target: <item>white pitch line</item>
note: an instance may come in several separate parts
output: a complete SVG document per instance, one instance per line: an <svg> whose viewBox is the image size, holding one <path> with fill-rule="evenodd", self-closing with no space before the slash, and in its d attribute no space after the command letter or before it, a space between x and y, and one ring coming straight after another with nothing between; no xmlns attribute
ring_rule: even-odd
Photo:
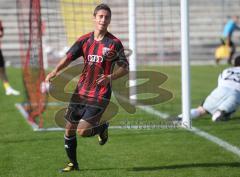
<svg viewBox="0 0 240 177"><path fill-rule="evenodd" d="M240 157L240 149L237 147L233 145L232 145L225 141L204 131L199 129L195 127L188 128L184 127L182 127L189 131L194 133L195 134L204 138L218 145L226 150L227 150L235 154ZM138 108L143 110L144 111L148 113L159 117L163 119L167 119L170 115L166 113L161 112L157 110L156 110L150 106L145 106L139 105ZM120 98L129 102L129 99L123 97L119 95L118 95Z"/></svg>
<svg viewBox="0 0 240 177"><path fill-rule="evenodd" d="M149 106L136 106L146 112L157 116L163 119L167 119L169 116L169 114L163 113L157 110L156 110L153 108Z"/></svg>
<svg viewBox="0 0 240 177"><path fill-rule="evenodd" d="M189 131L194 133L195 134L204 138L218 145L226 150L235 154L240 157L240 149L237 147L217 137L206 132L195 127L188 128L182 127ZM170 117L169 116L168 114L160 112L161 111L156 110L151 107L147 106L137 106L141 109L146 112L163 118L163 119L167 119L164 117L166 116ZM164 116L161 116L162 115Z"/></svg>
<svg viewBox="0 0 240 177"><path fill-rule="evenodd" d="M29 121L28 118L28 114L25 110L21 104L17 103L15 105L18 110L19 110L23 117L26 121L32 128L35 132L36 129L38 129L38 125L34 123Z"/></svg>
<svg viewBox="0 0 240 177"><path fill-rule="evenodd" d="M186 129L210 141L215 143L216 144L217 144L223 148L239 156L240 158L240 149L237 147L233 145L232 145L225 141L217 137L210 134L195 127L190 128L192 129Z"/></svg>
<svg viewBox="0 0 240 177"><path fill-rule="evenodd" d="M31 123L28 119L28 114L20 103L16 103L15 105L18 110L19 110L23 117L30 126L32 127L33 131L63 131L64 129L59 127L53 128L39 128L39 127L36 123L32 122Z"/></svg>
<svg viewBox="0 0 240 177"><path fill-rule="evenodd" d="M206 132L195 127L187 128L183 127L187 130L210 141L218 145L226 150L235 154L240 157L240 149L237 147L221 139ZM29 125L33 128L34 131L62 131L65 129L61 128L39 128L38 125L33 123L29 122L27 118L28 116L27 112L24 109L21 104L15 104L15 105ZM137 107L150 114L152 114L157 116L163 119L167 119L168 116L169 118L169 115L165 113L163 113L149 106L137 106ZM135 129L139 129L139 126L132 126L128 127L120 126L110 126L110 128L115 129L129 129L127 128ZM149 127L144 127L147 128Z"/></svg>
<svg viewBox="0 0 240 177"><path fill-rule="evenodd" d="M32 127L33 131L39 131L37 132L46 131L63 131L66 129L59 127L43 128L39 128L39 127L36 123L32 122L29 121L28 118L29 115L28 114L24 108L22 104L18 103L15 104L16 107L22 115L23 117L30 126ZM148 130L146 129L160 128L164 129L165 128L175 128L178 126L174 124L172 125L152 125L154 124L148 125L136 125L126 124L128 125L116 126L111 126L108 128L113 129L136 129L138 130L143 129ZM55 102L49 102L51 103L47 103L47 105L54 106L65 105L61 103L60 104ZM152 111L152 109L148 108L143 108L143 106L142 105L142 109L149 110L147 111ZM163 116L166 114L157 114L159 116ZM156 114L156 112L154 113Z"/></svg>
<svg viewBox="0 0 240 177"><path fill-rule="evenodd" d="M140 105L135 106L141 109L148 113L155 115L163 119L167 119L169 116L168 114L160 112L157 110L156 110L150 106ZM121 99L123 101L128 102L126 103L130 103L132 102L128 99L130 98L127 98L119 94L114 92L114 95Z"/></svg>

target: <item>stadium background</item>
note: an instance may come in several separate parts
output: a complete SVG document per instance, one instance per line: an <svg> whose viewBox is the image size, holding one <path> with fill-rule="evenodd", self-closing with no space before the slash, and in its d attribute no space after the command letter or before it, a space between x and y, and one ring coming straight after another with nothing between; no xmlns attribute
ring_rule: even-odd
<svg viewBox="0 0 240 177"><path fill-rule="evenodd" d="M137 64L155 64L180 63L180 5L178 0L149 0L151 1L136 0L137 48ZM219 37L221 34L223 26L229 16L234 15L240 15L239 8L240 0L215 0L209 1L205 0L199 1L195 0L191 0L189 13L190 23L190 46L191 52L190 57L192 63L213 63L214 55L214 51L219 42ZM45 21L46 27L45 37L48 45L60 52L65 47L69 47L78 36L90 30L92 25L91 18L92 9L98 1L90 0L91 1L81 0L64 0L60 2L59 0L53 1L41 0L41 6L42 20ZM16 0L0 0L0 16L5 27L5 35L3 39L3 49L6 60L15 66L20 66L19 53L19 41L17 19ZM104 0L111 6L113 13L112 23L109 30L122 40L125 47L128 48L128 11L127 0L119 1L110 1ZM57 62L50 55L49 66L53 65ZM239 43L239 34L235 33L235 42Z"/></svg>

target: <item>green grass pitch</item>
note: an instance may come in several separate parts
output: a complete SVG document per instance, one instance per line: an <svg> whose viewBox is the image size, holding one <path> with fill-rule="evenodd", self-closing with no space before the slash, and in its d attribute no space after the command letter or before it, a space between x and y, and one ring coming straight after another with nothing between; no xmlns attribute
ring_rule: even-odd
<svg viewBox="0 0 240 177"><path fill-rule="evenodd" d="M66 164L67 160L64 149L63 132L33 132L31 128L22 117L18 110L14 107L15 103L24 101L24 96L17 97L11 96L5 96L4 91L2 86L0 86L0 135L0 177L56 177L67 176L72 177L76 176L81 177L235 177L239 176L240 157L209 141L183 129L152 129L148 130L144 129L135 130L131 129L110 129L109 133L110 135L109 142L102 147L98 145L96 137L90 138L78 138L78 157L81 171L65 174L61 174L57 171ZM226 66L191 66L191 87L192 105L197 106L212 89L216 86L218 73ZM212 123L209 116L202 119L194 120L193 125L198 128L218 137L227 142L240 148L239 133L240 135L240 123L239 112L231 120L226 122ZM154 108L172 115L178 114L181 108L180 71L180 67L175 66L165 67L148 67L147 69L159 71L165 74L170 78L161 86L168 89L174 93L174 98L168 102L159 105L155 105ZM147 113L140 111L133 115L127 114L121 109L118 115L113 119L112 124L117 125L126 119L131 120L156 120L157 118ZM23 88L20 69L7 68L9 79L14 87L21 90L23 94Z"/></svg>

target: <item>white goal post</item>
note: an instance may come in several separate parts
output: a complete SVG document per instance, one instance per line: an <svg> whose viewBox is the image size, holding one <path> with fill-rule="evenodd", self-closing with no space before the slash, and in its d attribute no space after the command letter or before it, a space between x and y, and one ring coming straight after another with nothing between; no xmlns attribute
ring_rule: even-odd
<svg viewBox="0 0 240 177"><path fill-rule="evenodd" d="M129 58L129 68L130 72L129 81L129 85L130 91L129 89L130 94L130 98L129 98L131 103L134 104L137 98L136 87L132 87L135 86L136 86L136 73L135 73L137 65L136 67L136 12L135 14L136 5L135 0L128 0L128 7L129 15L128 13L129 35L129 48L132 52L132 53Z"/></svg>
<svg viewBox="0 0 240 177"><path fill-rule="evenodd" d="M186 128L191 128L190 109L190 104L191 106L190 99L190 76L189 55L189 7L188 0L181 0L181 78L182 88L181 86L182 92L182 113L183 117L182 126ZM134 87L130 87L135 85L136 85L136 77L135 73L136 69L136 35L136 15L135 11L136 5L135 0L128 0L129 20L129 47L132 51L132 54L129 59L131 75L130 74L130 79L129 83L130 89L130 100L133 101L137 99L137 93Z"/></svg>
<svg viewBox="0 0 240 177"><path fill-rule="evenodd" d="M190 99L190 78L189 49L189 7L188 0L181 0L181 48L181 68L182 92L182 116L183 114L182 126L187 128L191 128L190 109L190 104L191 106Z"/></svg>

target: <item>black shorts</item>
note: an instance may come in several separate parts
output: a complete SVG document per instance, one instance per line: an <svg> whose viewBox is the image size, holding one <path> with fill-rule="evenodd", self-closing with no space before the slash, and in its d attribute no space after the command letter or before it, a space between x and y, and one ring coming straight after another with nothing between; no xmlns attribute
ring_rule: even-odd
<svg viewBox="0 0 240 177"><path fill-rule="evenodd" d="M0 67L4 67L5 66L4 57L3 57L1 49L0 50Z"/></svg>
<svg viewBox="0 0 240 177"><path fill-rule="evenodd" d="M90 101L76 101L80 98L74 99L74 96L73 96L69 104L64 116L66 120L72 123L78 123L81 119L86 121L94 125L96 125L100 122L102 114L104 113L109 102L108 101L108 100L103 103L101 103Z"/></svg>
<svg viewBox="0 0 240 177"><path fill-rule="evenodd" d="M84 120L94 125L99 123L102 115L104 113L105 109L104 107L96 107L92 105L86 105L76 104L70 103L65 113L65 119L70 122L73 123L79 123L80 120Z"/></svg>

